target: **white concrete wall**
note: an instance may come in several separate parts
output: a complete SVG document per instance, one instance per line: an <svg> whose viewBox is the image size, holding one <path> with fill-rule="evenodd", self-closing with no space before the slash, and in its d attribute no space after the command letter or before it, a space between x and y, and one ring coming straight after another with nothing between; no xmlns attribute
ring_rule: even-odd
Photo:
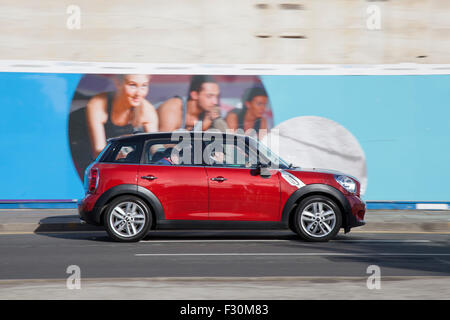
<svg viewBox="0 0 450 320"><path fill-rule="evenodd" d="M138 0L119 1L81 0L0 0L0 59L20 59L168 63L276 63L385 64L406 62L421 63L450 63L450 0L391 0L379 1L357 0ZM67 29L67 21L71 15L66 12L69 5L77 5L81 10L81 29ZM380 7L380 30L369 30L366 24L370 16L366 10L371 4Z"/></svg>

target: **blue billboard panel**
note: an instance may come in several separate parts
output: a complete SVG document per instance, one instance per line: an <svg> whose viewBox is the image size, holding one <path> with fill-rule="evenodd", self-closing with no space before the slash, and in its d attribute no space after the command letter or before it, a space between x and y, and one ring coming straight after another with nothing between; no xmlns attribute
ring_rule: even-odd
<svg viewBox="0 0 450 320"><path fill-rule="evenodd" d="M169 75L122 75L46 73L24 73L2 72L0 76L0 101L2 112L0 119L0 165L3 182L0 187L0 200L66 200L82 198L84 193L82 180L85 167L96 155L109 137L136 132L170 131L182 128L193 130L199 119L203 129L215 127L222 130L232 128L255 129L267 132L257 137L264 141L275 137L279 143L276 148L283 158L301 167L322 167L344 171L357 177L362 183L365 200L410 201L448 201L450 196L450 107L450 76L446 75L241 75L219 75L198 77L189 74ZM201 83L215 83L208 87ZM210 91L209 99L203 94Z"/></svg>

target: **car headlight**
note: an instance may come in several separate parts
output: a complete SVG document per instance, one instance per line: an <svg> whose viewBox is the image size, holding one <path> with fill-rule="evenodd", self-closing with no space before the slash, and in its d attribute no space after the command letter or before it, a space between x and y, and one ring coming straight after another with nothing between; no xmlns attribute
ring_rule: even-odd
<svg viewBox="0 0 450 320"><path fill-rule="evenodd" d="M341 175L335 175L335 180L345 189L349 192L352 193L356 193L356 183L354 180L347 176Z"/></svg>

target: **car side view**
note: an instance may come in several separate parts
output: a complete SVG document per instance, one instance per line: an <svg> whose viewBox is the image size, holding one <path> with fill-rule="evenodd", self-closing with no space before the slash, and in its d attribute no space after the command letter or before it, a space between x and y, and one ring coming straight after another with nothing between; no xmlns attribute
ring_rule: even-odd
<svg viewBox="0 0 450 320"><path fill-rule="evenodd" d="M79 217L88 223L103 226L111 238L118 241L129 242L142 240L152 229L290 229L307 241L327 241L334 238L341 228L348 233L351 228L364 225L365 204L360 197L360 182L355 178L335 171L298 168L288 164L257 140L243 135L214 132L185 132L138 134L110 139L106 147L93 163L86 169L84 183L86 196L78 202Z"/></svg>

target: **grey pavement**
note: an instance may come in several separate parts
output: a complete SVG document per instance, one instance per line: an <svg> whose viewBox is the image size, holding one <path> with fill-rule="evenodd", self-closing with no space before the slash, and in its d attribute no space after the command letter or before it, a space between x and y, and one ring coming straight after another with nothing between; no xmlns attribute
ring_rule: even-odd
<svg viewBox="0 0 450 320"><path fill-rule="evenodd" d="M0 232L19 232L84 231L102 230L102 228L96 227L82 223L78 217L76 209L0 209ZM449 224L450 222L450 210L433 211L431 210L368 210L365 217L366 225L362 227L352 229L352 232L379 232L386 231L409 232L450 232Z"/></svg>
<svg viewBox="0 0 450 320"><path fill-rule="evenodd" d="M66 300L79 299L93 299L156 300L176 300L180 299L199 300L231 300L251 299L266 300L317 300L355 300L368 299L381 300L400 299L413 300L417 299L428 300L450 299L450 277L382 277L379 289L369 289L367 285L367 277L328 278L324 277L309 278L295 277L278 278L257 278L253 279L243 278L202 279L176 278L172 279L164 278L106 279L81 279L80 289L67 289L66 279L50 280L0 280L0 299L16 300L43 299L62 299Z"/></svg>
<svg viewBox="0 0 450 320"><path fill-rule="evenodd" d="M443 276L450 277L450 236L446 234L407 234L357 233L337 236L335 240L325 243L312 243L303 241L290 231L273 230L251 231L161 231L152 232L143 240L137 243L120 243L112 241L105 232L70 232L52 233L0 234L0 279L51 279L67 277L66 270L67 266L76 265L82 269L82 278L134 278L157 277L288 277L292 276L313 277L365 277L368 264L381 266L383 276L403 276L414 277Z"/></svg>
<svg viewBox="0 0 450 320"><path fill-rule="evenodd" d="M40 232L63 231L68 231L101 230L103 229L83 223L79 220L77 209L0 209L0 232Z"/></svg>
<svg viewBox="0 0 450 320"><path fill-rule="evenodd" d="M175 232L159 231L138 243L117 243L110 240L105 232L6 234L0 234L0 299L193 299L197 300L224 299L238 300L247 299L450 299L450 265L449 234L407 234L361 233L338 236L336 240L325 243L309 243L299 240L289 231L232 232L228 231ZM80 289L69 289L73 283L68 266L78 266L80 271ZM369 266L379 266L380 288L371 288L373 271L368 271Z"/></svg>

